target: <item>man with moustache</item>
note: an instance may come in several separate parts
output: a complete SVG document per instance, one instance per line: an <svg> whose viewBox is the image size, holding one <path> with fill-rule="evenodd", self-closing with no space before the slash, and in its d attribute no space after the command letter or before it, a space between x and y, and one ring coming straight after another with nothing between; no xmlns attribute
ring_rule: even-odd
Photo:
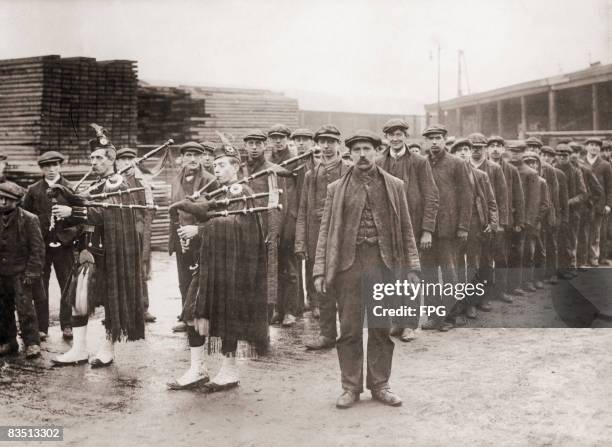
<svg viewBox="0 0 612 447"><path fill-rule="evenodd" d="M443 125L434 124L423 131L429 153L428 158L439 194L439 205L434 232L432 238L431 249L423 251L421 255L424 265L428 266L423 275L426 281L432 283L439 283L438 272L438 266L441 270L443 283L455 284L458 280L456 258L458 244L465 244L467 241L474 200L474 191L470 183L468 165L457 157L447 152L445 148L447 131ZM447 331L453 328L454 317L452 313L456 301L454 297L429 297L428 305L443 306L446 310L446 318L434 317L423 324L423 329L437 329L441 331Z"/></svg>
<svg viewBox="0 0 612 447"><path fill-rule="evenodd" d="M563 172L555 166L556 163L555 150L550 147L545 145L540 149L540 153L542 161L553 167L558 183L558 203L556 204L555 215L557 219L557 225L550 232L546 234L546 240L541 240L546 246L545 250L546 256L546 266L544 270L544 276L550 284L558 284L560 246L561 232L566 230L566 228L569 223L569 205L567 177Z"/></svg>
<svg viewBox="0 0 612 447"><path fill-rule="evenodd" d="M486 173L493 191L497 213L497 223L489 234L484 234L484 243L481 255L480 279L487 282L487 292L479 304L480 310L487 312L491 310L490 299L493 298L507 301L503 293L506 284L505 280L506 272L497 271L506 268L504 244L504 232L509 220L508 213L508 190L506 180L501 166L487 159L486 150L488 142L485 136L480 133L474 133L467 136L472 146L469 160L473 168ZM496 259L502 259L501 265L497 265ZM494 262L497 268L493 273ZM488 204L489 212L493 206ZM498 254L498 250L502 252Z"/></svg>
<svg viewBox="0 0 612 447"><path fill-rule="evenodd" d="M512 247L512 240L516 233L520 233L523 222L525 202L523 195L523 189L519 175L518 170L503 158L506 151L506 141L498 135L492 135L487 141L487 153L490 161L500 166L502 170L506 183L507 203L506 201L508 224L499 226L504 228L495 234L495 247L493 253L495 264L495 272L494 295L504 302L509 303L513 301L510 293L517 285L515 272L521 267L515 261L521 258L515 253L510 258L510 251Z"/></svg>
<svg viewBox="0 0 612 447"><path fill-rule="evenodd" d="M144 318L146 322L155 322L157 318L149 312L149 297L147 281L149 275L151 263L151 227L155 210L134 210L134 214L137 232L139 237L139 245L141 253L142 267L142 282L143 304L145 312ZM123 148L117 151L117 155L116 166L118 171L126 168L127 170L122 174L129 188L144 188L144 190L131 193L131 197L135 204L140 205L154 205L152 188L145 179L143 174L135 164L137 153L136 149L128 148Z"/></svg>
<svg viewBox="0 0 612 447"><path fill-rule="evenodd" d="M612 166L600 156L603 142L600 138L590 137L585 142L587 152L586 159L603 190L601 198L592 208L589 220L590 225L588 249L588 262L591 267L595 267L599 265L600 254L602 249L605 251L605 246L601 247L601 234L607 231L607 227L603 226L604 216L609 215L612 208Z"/></svg>
<svg viewBox="0 0 612 447"><path fill-rule="evenodd" d="M414 284L420 282L417 274L420 270L419 259L411 223L410 215L402 181L375 165L376 149L380 144L379 137L367 130L360 130L346 140L354 165L346 174L328 186L313 272L316 290L324 295L328 289L337 298L340 321L340 335L337 346L343 392L336 402L336 408L351 408L358 401L363 389L363 332L364 314L368 312L368 334L366 387L371 391L373 399L390 406L401 406L402 400L390 390L389 385L394 344L389 335L389 317L376 317L372 310L374 302L372 297L373 285L407 279Z"/></svg>
<svg viewBox="0 0 612 447"><path fill-rule="evenodd" d="M193 216L178 209L176 218L170 218L168 249L169 255L176 254L177 272L182 305L184 305L187 293L193 274L193 269L198 264L199 242L197 222ZM179 147L182 158L182 166L178 174L172 182L170 203L174 203L184 199L198 191L204 186L209 185L208 190L213 190L216 186L215 177L207 172L202 165L202 156L206 150L197 142L187 142ZM187 328L184 322L180 322L172 328L173 332L185 332Z"/></svg>
<svg viewBox="0 0 612 447"><path fill-rule="evenodd" d="M283 201L286 205L283 215L283 220L280 232L279 257L279 296L278 303L272 318L272 323L281 323L283 327L290 327L296 324L296 317L303 311L303 299L300 293L301 274L298 268L299 263L294 252L296 223L300 197L306 169L304 164L299 164L288 167L292 175L283 182L285 193ZM272 153L270 159L272 163L278 164L297 155L297 151L290 149L288 143L291 132L285 125L277 124L269 129L267 135L272 144Z"/></svg>
<svg viewBox="0 0 612 447"><path fill-rule="evenodd" d="M377 165L399 179L403 180L415 238L419 243L420 260L423 271L436 268L432 265L429 265L423 257L425 251L431 249L432 243L432 234L434 233L439 204L439 193L433 175L431 167L426 157L408 151L407 142L409 125L405 120L395 118L386 122L382 130L389 143L389 148L381 153L376 161ZM418 317L414 317L414 321L404 320L410 327L403 327L396 324L392 329L391 334L406 342L414 339L415 335L414 329L418 326Z"/></svg>
<svg viewBox="0 0 612 447"><path fill-rule="evenodd" d="M314 288L313 277L313 271L316 249L323 212L327 195L327 186L343 176L350 169L341 162L339 152L341 137L340 131L334 125L322 125L314 135L315 142L321 150L322 160L320 164L307 172L304 183L296 227L295 253L301 259L306 259L306 285L313 300L311 306L313 316L320 319L320 333L314 341L306 344L307 349L316 350L330 348L335 345L337 336L336 321L336 298L331 292L324 295L319 294Z"/></svg>
<svg viewBox="0 0 612 447"><path fill-rule="evenodd" d="M61 166L65 159L64 155L56 151L49 151L42 154L38 159L38 164L44 177L30 186L24 197L22 207L38 217L45 248L45 261L42 272L43 287L44 293L34 293L35 297L39 328L45 338L48 331L49 321L49 283L52 266L61 291L67 285L74 262L73 244L79 231L76 227L63 227L61 222L54 222L51 230L52 220L51 210L53 203L48 194L48 189L55 184L59 184L71 189L72 185L61 173ZM67 340L72 339L71 317L71 309L68 302L60 301L60 324L63 338ZM54 199L58 203L66 205L65 199L61 196Z"/></svg>

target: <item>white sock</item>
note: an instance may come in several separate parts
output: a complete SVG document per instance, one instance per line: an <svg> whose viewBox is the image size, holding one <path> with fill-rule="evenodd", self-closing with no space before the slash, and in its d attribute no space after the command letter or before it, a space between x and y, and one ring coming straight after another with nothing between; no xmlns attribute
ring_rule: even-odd
<svg viewBox="0 0 612 447"><path fill-rule="evenodd" d="M204 346L199 347L190 347L190 354L191 360L190 367L181 377L176 380L179 385L186 385L202 379L208 376L208 372L204 363Z"/></svg>

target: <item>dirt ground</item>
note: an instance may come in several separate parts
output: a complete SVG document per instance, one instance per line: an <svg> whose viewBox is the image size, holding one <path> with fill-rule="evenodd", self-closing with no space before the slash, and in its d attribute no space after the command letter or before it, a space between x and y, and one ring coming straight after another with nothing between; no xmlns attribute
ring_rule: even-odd
<svg viewBox="0 0 612 447"><path fill-rule="evenodd" d="M350 410L336 410L335 401L340 392L339 369L335 350L310 353L303 348L304 341L316 333L317 323L307 314L294 329L271 328L273 351L265 358L240 362L241 387L224 393L206 394L200 391L167 392L165 384L188 368L189 355L185 335L170 332L180 308L174 261L163 253L154 253L154 276L150 283L151 310L159 320L147 326L146 341L118 345L116 363L108 369L92 370L87 366L52 369L50 357L67 349L56 322L52 328L41 359L27 363L21 356L0 359L0 377L8 382L0 386L0 425L64 425L64 444L74 446L115 444L120 446L161 445L320 445L511 446L608 446L612 437L612 330L568 327L590 325L574 321L572 303L559 302L559 289L548 288L510 304L494 303L494 312L485 315L475 324L446 333L422 332L416 341L396 344L391 386L405 400L402 408L388 408L370 400L369 393L363 393L361 402ZM89 349L94 351L103 331L98 321L90 322ZM58 290L54 287L51 295L53 314L57 318ZM208 358L210 372L215 373L221 361L218 357ZM606 326L606 322L594 322L591 326Z"/></svg>

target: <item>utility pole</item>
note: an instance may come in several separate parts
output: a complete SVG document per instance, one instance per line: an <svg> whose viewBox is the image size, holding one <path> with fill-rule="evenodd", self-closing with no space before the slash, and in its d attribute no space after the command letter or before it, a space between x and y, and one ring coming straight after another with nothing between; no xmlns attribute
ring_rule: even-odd
<svg viewBox="0 0 612 447"><path fill-rule="evenodd" d="M440 99L440 60L441 46L439 42L438 41L437 56L438 67L437 70L437 106L438 122L442 124L442 113Z"/></svg>
<svg viewBox="0 0 612 447"><path fill-rule="evenodd" d="M460 48L458 51L458 69L457 90L457 94L460 98L462 95L462 60L463 52Z"/></svg>

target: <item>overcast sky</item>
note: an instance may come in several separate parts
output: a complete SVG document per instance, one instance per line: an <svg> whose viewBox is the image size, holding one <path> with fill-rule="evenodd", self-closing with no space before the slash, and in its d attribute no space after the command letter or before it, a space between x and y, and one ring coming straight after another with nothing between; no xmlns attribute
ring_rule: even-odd
<svg viewBox="0 0 612 447"><path fill-rule="evenodd" d="M464 49L471 93L584 68L594 61L610 62L607 0L210 0L190 1L172 0L89 1L49 0L0 0L0 59L49 54L94 57L98 59L132 59L138 61L140 79L166 84L225 85L274 89L297 96L303 108L338 109L400 113L422 112L421 104L436 101L437 43L441 45L441 87L443 99L457 96L457 50Z"/></svg>

